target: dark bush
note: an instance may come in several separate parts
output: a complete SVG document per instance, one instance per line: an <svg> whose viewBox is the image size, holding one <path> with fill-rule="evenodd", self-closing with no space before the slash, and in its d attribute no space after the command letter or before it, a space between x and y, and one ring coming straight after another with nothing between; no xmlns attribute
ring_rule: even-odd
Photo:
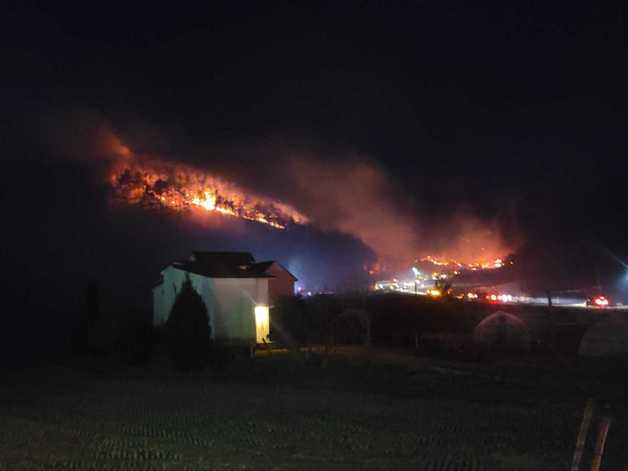
<svg viewBox="0 0 628 471"><path fill-rule="evenodd" d="M370 343L370 316L368 312L362 309L350 308L345 310L338 316L334 319L333 326L333 336L335 344L350 344L361 345Z"/></svg>
<svg viewBox="0 0 628 471"><path fill-rule="evenodd" d="M223 345L218 345L214 344L210 346L208 358L208 366L216 373L223 374L232 369L234 363L241 358L248 358L250 354L249 349L236 349Z"/></svg>
<svg viewBox="0 0 628 471"><path fill-rule="evenodd" d="M134 317L122 326L119 334L118 343L118 351L123 361L130 365L140 365L148 363L152 357L155 341L155 335L151 320Z"/></svg>
<svg viewBox="0 0 628 471"><path fill-rule="evenodd" d="M281 298L270 314L270 335L272 341L289 346L294 346L304 344L307 338L308 320L306 315L304 302L302 298L293 296Z"/></svg>
<svg viewBox="0 0 628 471"><path fill-rule="evenodd" d="M108 356L115 352L116 343L118 334L117 331L118 326L115 318L111 315L103 315L90 326L87 332L87 342L88 352L93 355L102 356Z"/></svg>
<svg viewBox="0 0 628 471"><path fill-rule="evenodd" d="M305 303L306 310L307 330L307 343L326 343L333 341L334 323L341 313L342 307L337 296L323 294L319 294L308 298Z"/></svg>
<svg viewBox="0 0 628 471"><path fill-rule="evenodd" d="M170 355L175 367L180 370L187 371L204 367L207 363L209 352L211 331L207 309L202 299L193 288L191 281L187 279L183 284L180 293L178 294L166 325L167 338Z"/></svg>
<svg viewBox="0 0 628 471"><path fill-rule="evenodd" d="M474 353L473 339L470 334L450 333L428 333L420 336L419 343L419 347L424 354L451 358L464 359L462 358L470 359L474 358Z"/></svg>

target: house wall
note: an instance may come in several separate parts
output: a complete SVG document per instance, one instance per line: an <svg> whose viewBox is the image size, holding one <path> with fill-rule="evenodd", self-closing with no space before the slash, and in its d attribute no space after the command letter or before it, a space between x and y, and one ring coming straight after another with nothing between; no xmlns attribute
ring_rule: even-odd
<svg viewBox="0 0 628 471"><path fill-rule="evenodd" d="M269 289L268 278L209 278L199 275L190 273L189 277L195 290L200 294L208 310L212 338L219 341L240 342L247 342L254 341L256 337L255 317L254 310L256 304L269 305ZM163 283L153 289L154 305L154 325L164 324L168 318L176 298L186 277L186 272L171 266L162 271Z"/></svg>
<svg viewBox="0 0 628 471"><path fill-rule="evenodd" d="M270 304L275 305L280 298L284 296L294 296L294 286L295 280L291 274L280 265L276 263L273 263L267 272L274 277L269 280L269 290Z"/></svg>

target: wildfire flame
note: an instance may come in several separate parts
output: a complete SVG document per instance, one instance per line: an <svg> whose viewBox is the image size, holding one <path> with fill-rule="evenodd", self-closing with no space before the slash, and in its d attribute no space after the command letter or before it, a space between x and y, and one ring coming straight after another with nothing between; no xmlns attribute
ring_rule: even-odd
<svg viewBox="0 0 628 471"><path fill-rule="evenodd" d="M245 193L242 189L190 166L161 161L141 162L124 160L114 165L109 176L109 181L117 197L126 203L152 207L164 207L179 211L195 207L268 225L277 229L284 229L290 224L304 224L308 222L307 218L293 207L271 199Z"/></svg>
<svg viewBox="0 0 628 471"><path fill-rule="evenodd" d="M471 263L463 263L453 260L441 259L428 255L420 259L421 262L429 262L437 266L454 267L464 269L473 270L501 268L505 263L502 258L497 258L491 261L481 260Z"/></svg>
<svg viewBox="0 0 628 471"><path fill-rule="evenodd" d="M473 262L465 263L452 259L435 257L436 256L428 255L413 261L416 263L428 263L441 268L435 268L436 271L432 273L432 278L436 279L444 273L453 272L454 276L465 270L473 271L484 270L491 270L501 268L508 264L511 265L515 262L508 260L501 258L490 259L490 261L483 259L479 259ZM379 276L384 273L389 272L390 268L385 265L380 261L370 264L364 264L363 270L371 276ZM413 271L415 271L415 276L418 272L413 266Z"/></svg>

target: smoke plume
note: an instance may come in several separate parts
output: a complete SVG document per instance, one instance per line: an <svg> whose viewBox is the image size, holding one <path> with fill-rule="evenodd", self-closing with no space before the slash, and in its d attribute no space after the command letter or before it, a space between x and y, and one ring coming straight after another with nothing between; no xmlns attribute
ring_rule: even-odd
<svg viewBox="0 0 628 471"><path fill-rule="evenodd" d="M152 129L143 125L126 125L123 132L98 113L81 109L61 111L50 109L42 113L38 127L42 146L54 150L55 155L66 160L93 163L103 182L112 185L116 194L126 196L129 203L157 204L174 209L203 209L221 214L209 219L237 216L281 228L291 224L307 224L319 231L349 235L369 248L382 264L392 269L401 268L426 255L469 264L507 256L512 250L502 237L499 225L477 217L471 211L440 215L436 218L422 214L414 195L392 178L376 160L351 153L323 150L314 151L307 145L278 145L274 142L257 141L243 145L214 145L188 140L180 133L169 136L171 129Z"/></svg>

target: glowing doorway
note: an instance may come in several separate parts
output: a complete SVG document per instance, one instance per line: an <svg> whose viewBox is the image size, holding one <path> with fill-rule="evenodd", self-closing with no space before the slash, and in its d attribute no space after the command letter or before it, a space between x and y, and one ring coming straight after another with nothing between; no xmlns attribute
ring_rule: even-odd
<svg viewBox="0 0 628 471"><path fill-rule="evenodd" d="M256 343L263 343L268 340L269 332L269 307L264 305L256 305L255 308L256 337Z"/></svg>

